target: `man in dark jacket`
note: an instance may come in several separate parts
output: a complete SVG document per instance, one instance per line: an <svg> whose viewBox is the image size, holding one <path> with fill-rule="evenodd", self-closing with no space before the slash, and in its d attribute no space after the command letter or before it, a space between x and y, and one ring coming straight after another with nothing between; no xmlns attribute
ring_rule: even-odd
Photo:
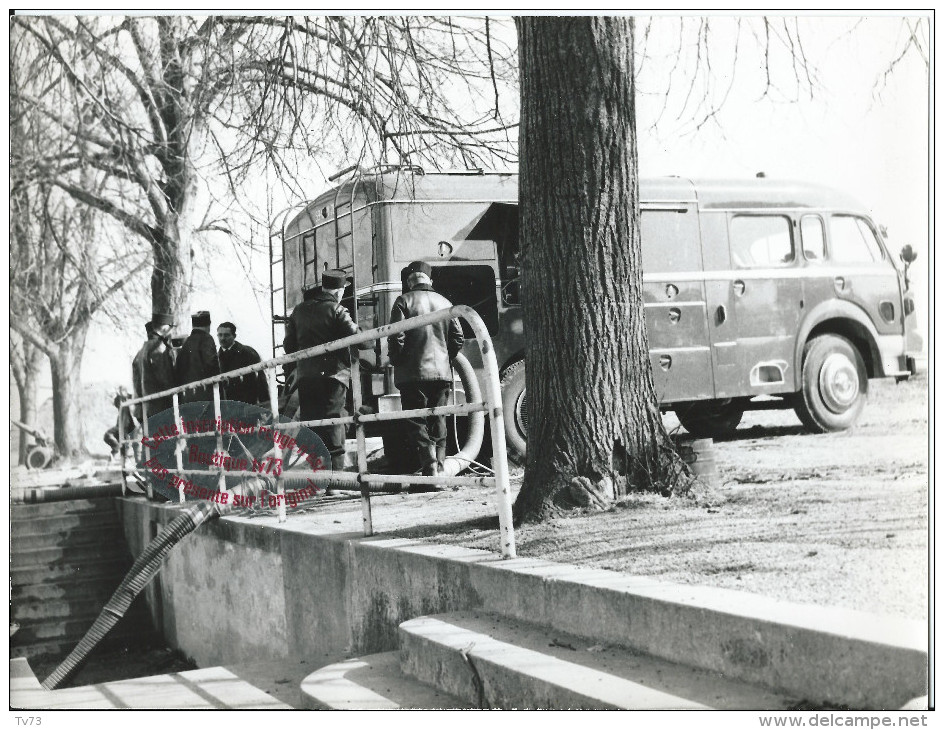
<svg viewBox="0 0 944 730"><path fill-rule="evenodd" d="M463 347L463 333L457 318L390 336L388 340L388 354L394 367L395 383L400 392L402 406L404 410L445 406L452 379L451 361ZM409 290L395 300L390 322L394 323L410 318L449 308L453 305L448 299L433 291L430 266L421 260L410 264L406 282ZM407 420L410 439L418 451L424 475L442 475L446 452L446 425L444 416L428 416Z"/></svg>
<svg viewBox="0 0 944 730"><path fill-rule="evenodd" d="M253 348L236 341L236 326L230 322L224 322L217 327L217 336L220 346L218 353L221 373L225 373L262 362L261 357ZM227 381L224 386L226 399L251 405L262 404L268 407L269 397L264 374L260 372Z"/></svg>
<svg viewBox="0 0 944 730"><path fill-rule="evenodd" d="M339 304L348 281L343 270L325 270L322 275L322 286L313 292L306 292L305 300L295 307L287 321L284 342L285 353L289 354L355 334L358 330L347 309ZM295 374L300 404L300 421L343 416L351 374L351 356L349 348L298 362ZM317 427L313 429L322 440L331 455L333 470L342 470L344 465L345 426Z"/></svg>
<svg viewBox="0 0 944 730"><path fill-rule="evenodd" d="M175 362L175 354L170 342L170 334L174 324L173 316L166 314L158 313L153 315L152 320L145 325L148 339L135 356L132 363L133 387L134 396L139 397L156 393L176 387ZM161 412L172 408L172 396L147 402L147 413L149 418ZM140 404L136 409L136 416L140 421L142 412Z"/></svg>
<svg viewBox="0 0 944 730"><path fill-rule="evenodd" d="M220 366L213 337L210 333L211 320L209 311L200 311L192 315L192 331L181 347L177 355L176 367L177 385L185 385L209 377L220 374ZM212 401L212 386L202 386L181 394L180 402Z"/></svg>

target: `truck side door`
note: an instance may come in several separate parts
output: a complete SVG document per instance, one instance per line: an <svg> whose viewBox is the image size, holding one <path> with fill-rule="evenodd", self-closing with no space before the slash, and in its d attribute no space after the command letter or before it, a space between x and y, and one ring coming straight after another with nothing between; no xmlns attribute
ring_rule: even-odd
<svg viewBox="0 0 944 730"><path fill-rule="evenodd" d="M686 204L655 205L643 203L641 207L641 230L644 283L644 304L651 363L656 390L660 402L712 398L714 393L706 311L705 288L702 273L702 257L697 208L694 203Z"/></svg>
<svg viewBox="0 0 944 730"><path fill-rule="evenodd" d="M803 271L800 267L793 219L790 213L777 211L768 213L732 212L728 214L728 235L732 267L726 285L730 287L737 330L736 379L727 395L756 395L791 392L795 389L794 357L797 334L804 307L802 277Z"/></svg>

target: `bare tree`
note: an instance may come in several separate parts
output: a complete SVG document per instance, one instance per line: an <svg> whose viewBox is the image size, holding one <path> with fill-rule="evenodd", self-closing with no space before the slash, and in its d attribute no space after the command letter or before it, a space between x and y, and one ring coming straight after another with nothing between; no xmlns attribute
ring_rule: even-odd
<svg viewBox="0 0 944 730"><path fill-rule="evenodd" d="M317 153L322 159L411 162L451 157L471 166L513 148L507 132L515 125L502 119L498 98L514 68L511 50L494 40L488 20L417 18L283 18L103 17L13 17L13 37L30 52L15 53L12 74L24 73L29 64L48 67L53 78L47 87L17 90L19 101L47 119L71 143L64 159L40 161L50 183L80 202L113 218L150 248L153 264L151 285L153 310L176 314L179 322L188 310L196 235L209 230L229 231L225 217L197 209L198 192L206 181L222 174L234 192L266 163L290 183L304 177L296 171ZM79 172L89 165L103 175L106 183L97 193L84 186Z"/></svg>
<svg viewBox="0 0 944 730"><path fill-rule="evenodd" d="M21 415L27 423L35 421L35 379L41 354L48 358L52 376L55 444L61 456L72 459L83 451L82 419L77 407L80 367L88 330L96 314L111 314L105 307L133 282L135 275L147 267L147 257L129 251L124 236L114 237L97 209L76 203L72 197L49 183L44 160L69 160L71 141L62 137L34 107L17 103L18 95L14 94L10 127L12 139L10 297L11 326L15 333L10 363L19 390ZM89 195L98 195L106 183L104 176L89 167L74 168ZM38 66L13 82L40 83L46 72Z"/></svg>

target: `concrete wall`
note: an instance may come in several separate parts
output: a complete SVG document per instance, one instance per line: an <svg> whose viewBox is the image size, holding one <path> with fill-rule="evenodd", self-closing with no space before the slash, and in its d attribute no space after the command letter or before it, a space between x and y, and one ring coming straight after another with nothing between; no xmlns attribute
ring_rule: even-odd
<svg viewBox="0 0 944 730"><path fill-rule="evenodd" d="M148 599L170 645L182 650L201 666L342 652L357 655L396 649L399 623L423 615L478 608L613 645L623 646L686 665L712 670L816 702L862 707L897 707L928 691L927 625L921 622L817 606L788 604L741 591L660 583L651 579L524 558L506 560L487 552L404 539L335 534L300 515L279 526L273 518L224 518L202 526L174 549ZM119 499L131 553L139 554L154 527L167 523L180 511L175 507L148 503L142 498Z"/></svg>

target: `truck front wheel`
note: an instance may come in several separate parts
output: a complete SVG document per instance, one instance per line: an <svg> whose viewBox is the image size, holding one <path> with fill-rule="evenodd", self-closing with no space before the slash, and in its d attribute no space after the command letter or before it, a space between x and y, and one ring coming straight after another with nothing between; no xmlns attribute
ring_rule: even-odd
<svg viewBox="0 0 944 730"><path fill-rule="evenodd" d="M804 348L801 390L795 394L794 410L805 427L815 433L846 430L856 422L867 400L868 380L863 358L855 346L846 338L831 334L824 334L810 340Z"/></svg>

